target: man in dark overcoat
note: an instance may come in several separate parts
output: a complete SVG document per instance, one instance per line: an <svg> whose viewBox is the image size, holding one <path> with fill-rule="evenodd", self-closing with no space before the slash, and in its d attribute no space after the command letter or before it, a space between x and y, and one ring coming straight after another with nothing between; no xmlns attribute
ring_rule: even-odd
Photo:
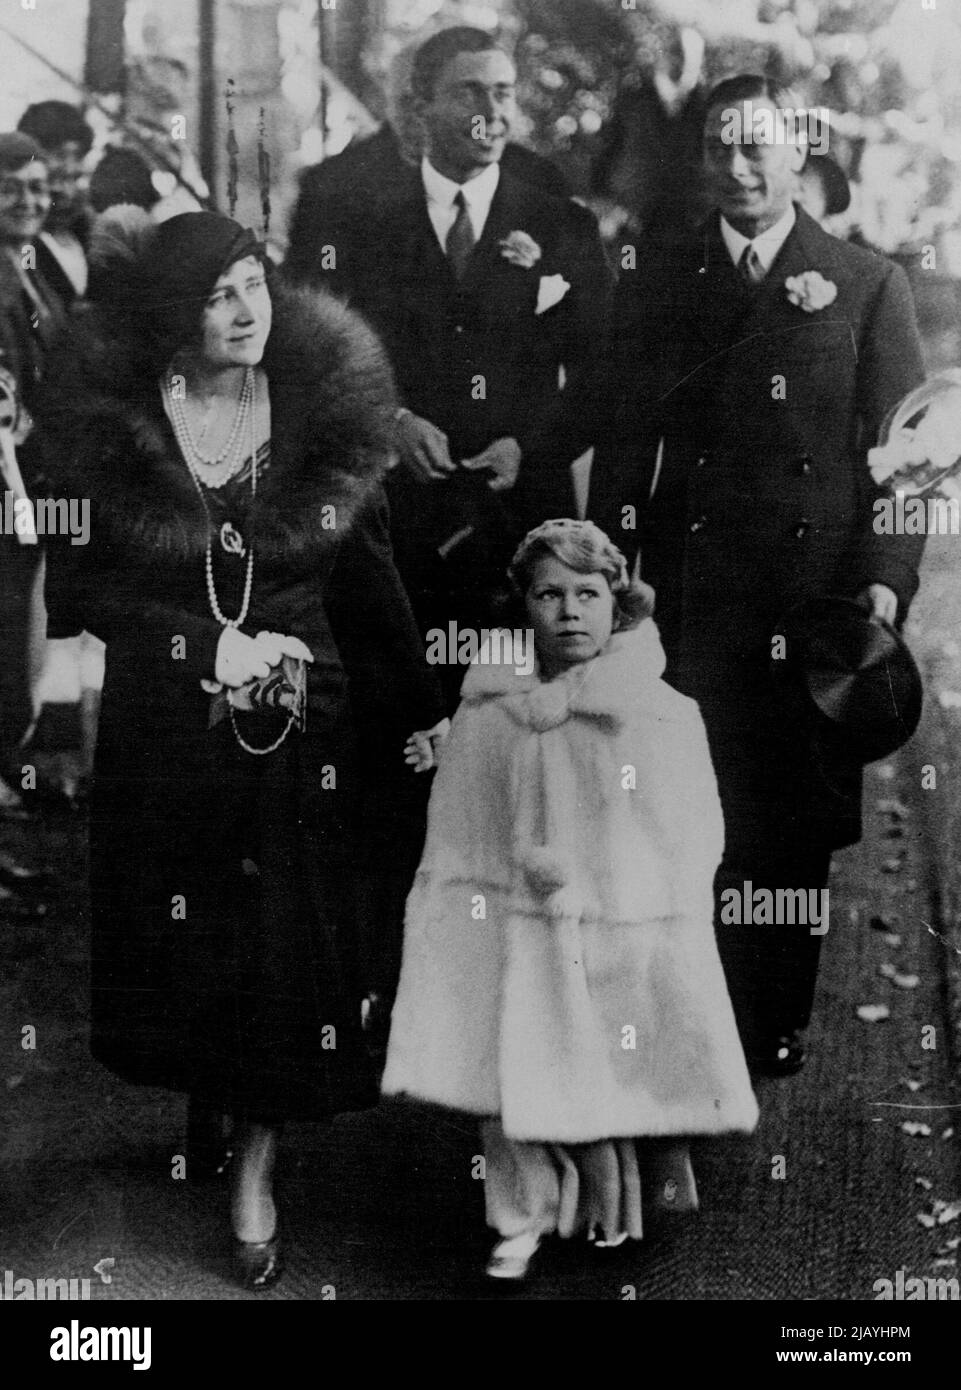
<svg viewBox="0 0 961 1390"><path fill-rule="evenodd" d="M667 679L699 702L706 722L726 821L726 848L716 885L718 904L761 888L824 889L832 850L860 839L860 764L843 748L816 742L775 676L778 645L773 641L784 614L800 601L829 594L858 598L871 613L900 624L917 587L921 540L874 534L872 504L878 494L865 459L887 412L922 378L921 354L909 284L900 267L829 236L792 201L806 149L802 139L744 139L764 109L782 135L797 104L761 77L743 76L723 82L708 98L703 162L716 210L691 235L637 249L636 269L623 270L613 313L612 421L594 464L587 512L634 558L640 550L642 575L657 591L657 619L668 658ZM821 940L807 925L760 925L728 920L718 912L719 945L745 1046L757 1068L784 1074L802 1065Z"/></svg>
<svg viewBox="0 0 961 1390"><path fill-rule="evenodd" d="M392 531L398 563L423 631L454 621L473 628L489 620L488 603L524 530L550 515L569 515L574 505L569 467L579 453L558 420L563 396L578 393L605 335L612 281L594 217L586 208L518 178L501 165L515 114L515 65L489 34L466 26L441 31L418 49L412 72L413 99L424 134L425 154L418 165L403 166L376 199L359 190L343 202L336 246L336 287L375 324L388 346L403 401L399 424L400 465L391 476ZM461 674L455 667L447 684L453 701Z"/></svg>

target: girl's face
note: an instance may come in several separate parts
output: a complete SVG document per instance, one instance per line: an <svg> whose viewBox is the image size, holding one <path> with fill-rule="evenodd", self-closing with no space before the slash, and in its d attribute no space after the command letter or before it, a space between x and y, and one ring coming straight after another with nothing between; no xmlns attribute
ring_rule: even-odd
<svg viewBox="0 0 961 1390"><path fill-rule="evenodd" d="M591 660L603 649L612 634L614 621L614 597L604 573L586 574L573 570L553 556L542 556L535 564L531 583L525 597L526 611L534 632L535 645L542 670L548 679L573 666Z"/></svg>
<svg viewBox="0 0 961 1390"><path fill-rule="evenodd" d="M237 366L256 366L263 356L272 321L272 306L264 268L258 258L250 256L233 264L218 280L208 300L203 314L201 356L208 366L218 368Z"/></svg>

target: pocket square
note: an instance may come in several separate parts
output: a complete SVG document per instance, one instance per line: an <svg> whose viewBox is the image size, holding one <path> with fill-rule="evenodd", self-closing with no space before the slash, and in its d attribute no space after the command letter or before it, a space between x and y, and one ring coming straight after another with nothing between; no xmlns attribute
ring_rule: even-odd
<svg viewBox="0 0 961 1390"><path fill-rule="evenodd" d="M540 315L553 307L562 300L570 289L570 283L559 274L540 276L538 288L538 298L534 314Z"/></svg>

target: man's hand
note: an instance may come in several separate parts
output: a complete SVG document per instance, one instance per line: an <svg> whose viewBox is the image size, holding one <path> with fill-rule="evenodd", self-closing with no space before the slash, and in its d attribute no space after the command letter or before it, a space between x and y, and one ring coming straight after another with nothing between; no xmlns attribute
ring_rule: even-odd
<svg viewBox="0 0 961 1390"><path fill-rule="evenodd" d="M450 719L444 718L429 730L413 732L405 746L405 761L416 773L430 770L437 766L441 750L450 730Z"/></svg>
<svg viewBox="0 0 961 1390"><path fill-rule="evenodd" d="M504 437L494 441L484 450L472 459L463 460L463 467L469 470L490 469L496 476L489 481L488 485L492 491L504 491L513 488L516 482L521 461L521 450L517 440L512 437Z"/></svg>
<svg viewBox="0 0 961 1390"><path fill-rule="evenodd" d="M446 434L431 422L404 409L398 416L397 434L401 462L417 480L425 483L436 482L446 478L456 471L456 466L451 459Z"/></svg>
<svg viewBox="0 0 961 1390"><path fill-rule="evenodd" d="M881 584L872 584L863 589L858 595L857 601L866 607L871 615L893 625L896 619L898 606L898 600L896 595L888 586Z"/></svg>

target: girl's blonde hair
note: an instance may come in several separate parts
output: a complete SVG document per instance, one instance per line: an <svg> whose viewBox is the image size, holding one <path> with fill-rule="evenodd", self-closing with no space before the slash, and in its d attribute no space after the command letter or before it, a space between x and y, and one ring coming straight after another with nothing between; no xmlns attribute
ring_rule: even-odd
<svg viewBox="0 0 961 1390"><path fill-rule="evenodd" d="M615 630L624 630L636 626L654 611L654 591L650 586L630 577L625 557L602 530L591 522L566 518L546 521L529 532L519 546L508 569L508 575L518 597L524 597L531 585L536 564L543 556L552 556L578 573L602 573L607 580L615 599L616 614Z"/></svg>

